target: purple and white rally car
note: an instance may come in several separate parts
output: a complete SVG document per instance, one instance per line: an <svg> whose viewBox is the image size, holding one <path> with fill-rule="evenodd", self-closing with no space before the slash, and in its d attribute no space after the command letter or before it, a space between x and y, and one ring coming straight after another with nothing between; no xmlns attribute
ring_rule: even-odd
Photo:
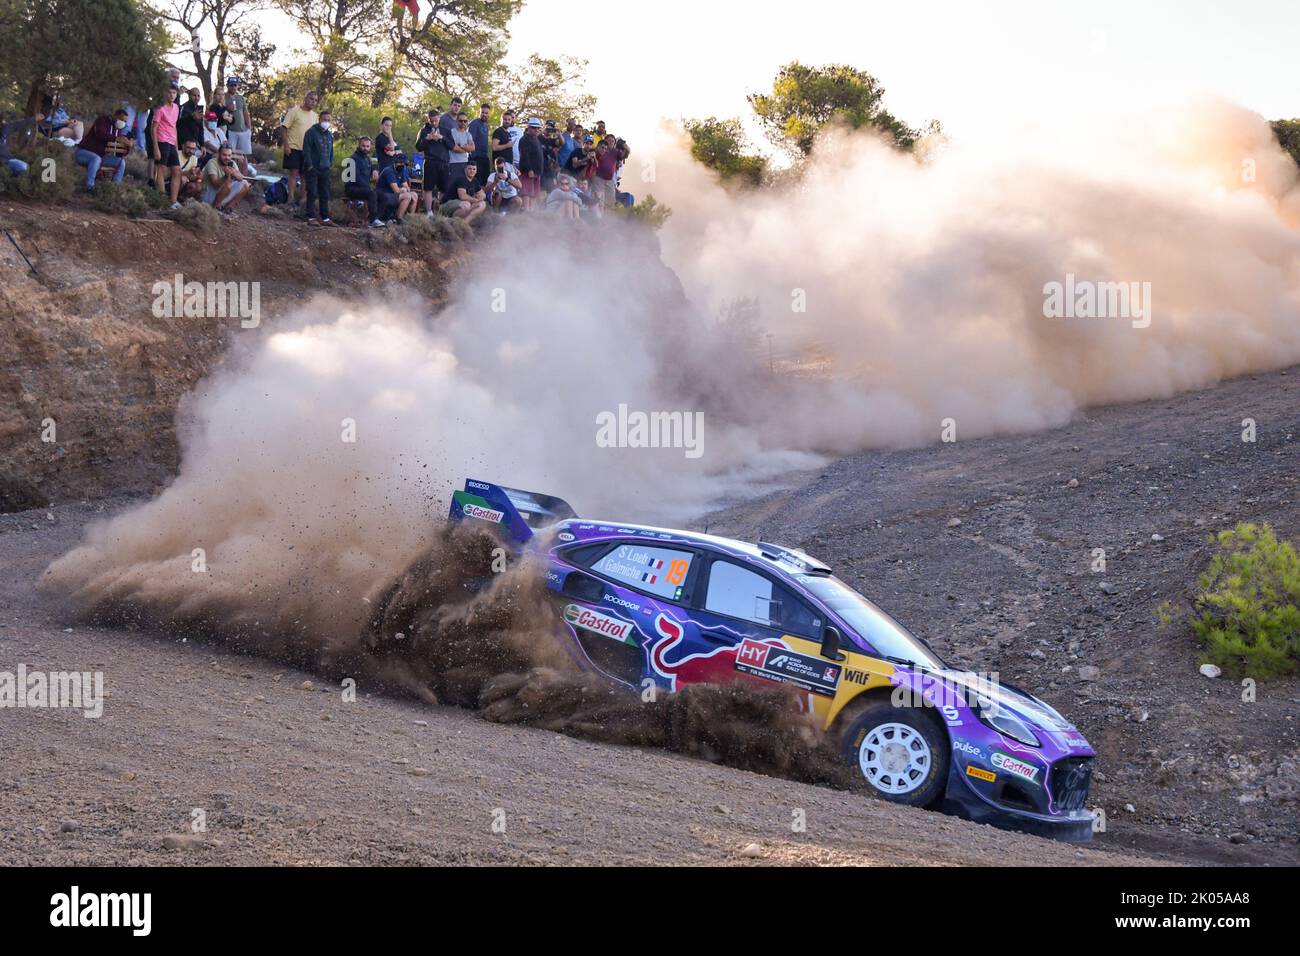
<svg viewBox="0 0 1300 956"><path fill-rule="evenodd" d="M569 504L557 498L470 479L453 497L450 519L494 525L504 540L545 560L548 592L559 612L563 635L580 665L639 692L652 684L671 693L690 683L775 682L796 687L802 705L839 744L844 758L880 798L898 803L937 808L974 820L1073 841L1091 839L1093 816L1086 806L1095 754L1085 737L1048 704L992 678L953 670L924 642L831 573L831 569L803 552L767 543L754 544L695 532L578 519Z"/></svg>

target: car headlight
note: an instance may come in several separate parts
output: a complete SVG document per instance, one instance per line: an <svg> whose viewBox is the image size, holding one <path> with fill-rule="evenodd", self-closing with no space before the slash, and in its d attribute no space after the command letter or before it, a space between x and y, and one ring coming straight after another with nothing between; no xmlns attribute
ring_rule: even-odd
<svg viewBox="0 0 1300 956"><path fill-rule="evenodd" d="M990 727L1024 744L1038 748L1042 744L1030 727L1019 718L992 699L981 696L977 699L978 707L977 714L980 720Z"/></svg>

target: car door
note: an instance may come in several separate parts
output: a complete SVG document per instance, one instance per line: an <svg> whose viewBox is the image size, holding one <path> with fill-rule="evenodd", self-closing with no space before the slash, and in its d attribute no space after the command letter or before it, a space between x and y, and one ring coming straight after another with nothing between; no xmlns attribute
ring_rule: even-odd
<svg viewBox="0 0 1300 956"><path fill-rule="evenodd" d="M728 555L712 555L694 589L694 604L690 611L694 627L684 628L679 640L657 644L650 658L657 671L671 677L674 687L694 682L724 682L738 680L792 684L814 695L833 696L843 668L810 652L826 623L818 610L795 595L788 586L741 559Z"/></svg>
<svg viewBox="0 0 1300 956"><path fill-rule="evenodd" d="M572 556L581 569L568 572L560 589L561 615L587 662L606 676L640 690L647 678L658 684L648 665L650 646L661 636L655 625L659 620L688 621L683 606L688 600L699 562L698 549L648 538L628 538L582 548Z"/></svg>

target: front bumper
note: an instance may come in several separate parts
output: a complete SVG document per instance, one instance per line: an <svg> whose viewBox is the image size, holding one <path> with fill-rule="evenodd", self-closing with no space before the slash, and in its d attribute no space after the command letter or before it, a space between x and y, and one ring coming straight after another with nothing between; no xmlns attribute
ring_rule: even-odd
<svg viewBox="0 0 1300 956"><path fill-rule="evenodd" d="M959 760L950 761L948 782L945 796L940 808L944 812L980 823L984 823L1004 829L1016 830L1063 841L1081 843L1091 841L1093 834L1093 813L1084 807L1047 814L998 802L978 791L969 783Z"/></svg>

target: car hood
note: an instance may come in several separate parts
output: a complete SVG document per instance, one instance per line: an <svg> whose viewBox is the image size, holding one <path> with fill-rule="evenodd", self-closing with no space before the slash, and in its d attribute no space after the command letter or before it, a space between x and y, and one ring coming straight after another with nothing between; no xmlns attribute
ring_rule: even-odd
<svg viewBox="0 0 1300 956"><path fill-rule="evenodd" d="M936 676L972 692L971 702L975 707L974 694L989 698L999 706L1009 710L1022 720L1034 727L1059 737L1068 735L1083 740L1076 728L1051 706L1028 693L1003 683L994 683L973 673L947 669L935 672Z"/></svg>

